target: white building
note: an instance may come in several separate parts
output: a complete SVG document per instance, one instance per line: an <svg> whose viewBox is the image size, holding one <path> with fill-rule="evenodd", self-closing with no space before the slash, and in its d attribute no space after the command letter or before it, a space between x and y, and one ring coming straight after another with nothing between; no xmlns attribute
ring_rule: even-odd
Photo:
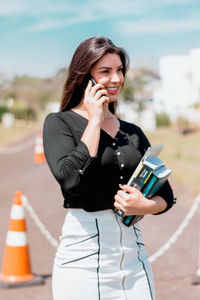
<svg viewBox="0 0 200 300"><path fill-rule="evenodd" d="M181 55L165 56L160 59L159 64L159 72L161 79L160 87L154 93L153 99L154 97L155 108L157 112L164 112L169 113L172 119L177 119L177 117L181 116L185 117L185 115L191 105L196 103L200 103L200 48L197 48L190 51L188 55Z"/></svg>
<svg viewBox="0 0 200 300"><path fill-rule="evenodd" d="M117 115L126 121L132 123L134 123L139 126L145 131L150 132L154 131L156 128L156 123L155 114L152 105L152 103L146 103L146 109L140 112L138 112L137 105L137 103L133 102L127 102L119 101L117 108Z"/></svg>

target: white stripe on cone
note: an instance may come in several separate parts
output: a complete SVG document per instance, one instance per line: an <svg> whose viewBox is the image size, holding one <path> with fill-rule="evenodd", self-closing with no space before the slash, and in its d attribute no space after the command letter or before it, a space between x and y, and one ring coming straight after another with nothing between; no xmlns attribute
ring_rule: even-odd
<svg viewBox="0 0 200 300"><path fill-rule="evenodd" d="M20 205L12 205L10 216L11 219L15 219L19 220L20 219L24 219L25 217L25 215L23 207Z"/></svg>
<svg viewBox="0 0 200 300"><path fill-rule="evenodd" d="M27 240L26 233L24 232L20 232L8 231L7 235L6 244L9 246L26 246L27 244Z"/></svg>
<svg viewBox="0 0 200 300"><path fill-rule="evenodd" d="M35 152L38 153L42 153L43 151L43 146L41 145L36 145L35 148Z"/></svg>

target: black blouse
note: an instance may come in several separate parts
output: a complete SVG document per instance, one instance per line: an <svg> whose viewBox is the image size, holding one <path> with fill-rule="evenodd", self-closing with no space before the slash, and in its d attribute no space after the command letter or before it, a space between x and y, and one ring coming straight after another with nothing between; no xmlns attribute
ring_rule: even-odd
<svg viewBox="0 0 200 300"><path fill-rule="evenodd" d="M44 145L44 150L47 162L54 176L60 185L64 199L64 208L82 208L87 211L97 211L107 209L114 209L114 196L119 189L119 184L126 184L150 144L148 140L140 128L133 124L123 121L119 119L120 127L114 139L102 129L101 131L98 152L95 157L91 157L85 143L80 140L87 125L88 120L74 111L69 110L64 112L52 113L45 118L43 133ZM167 203L167 211L174 203L173 193L168 180L156 194L163 197Z"/></svg>

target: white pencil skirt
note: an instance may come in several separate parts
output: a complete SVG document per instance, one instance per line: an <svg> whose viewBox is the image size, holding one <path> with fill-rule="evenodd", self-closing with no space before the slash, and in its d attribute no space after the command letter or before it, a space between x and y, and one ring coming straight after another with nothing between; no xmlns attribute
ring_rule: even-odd
<svg viewBox="0 0 200 300"><path fill-rule="evenodd" d="M155 300L154 286L151 268L145 251L141 233L138 222L132 227L127 227L121 222L121 218L115 214L112 210L107 210L96 212L86 212L81 209L69 209L64 222L60 239L60 243L55 258L53 270L52 283L53 296L54 300L151 300Z"/></svg>

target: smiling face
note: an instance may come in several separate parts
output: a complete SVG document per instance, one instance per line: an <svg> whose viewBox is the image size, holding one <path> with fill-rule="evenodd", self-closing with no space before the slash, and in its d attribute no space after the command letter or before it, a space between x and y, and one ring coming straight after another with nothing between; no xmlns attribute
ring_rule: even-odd
<svg viewBox="0 0 200 300"><path fill-rule="evenodd" d="M122 72L123 67L122 62L119 55L117 54L111 53L107 53L94 65L91 71L91 74L97 83L101 83L105 88L107 91L107 95L109 98L112 103L116 100L124 81L124 76Z"/></svg>

